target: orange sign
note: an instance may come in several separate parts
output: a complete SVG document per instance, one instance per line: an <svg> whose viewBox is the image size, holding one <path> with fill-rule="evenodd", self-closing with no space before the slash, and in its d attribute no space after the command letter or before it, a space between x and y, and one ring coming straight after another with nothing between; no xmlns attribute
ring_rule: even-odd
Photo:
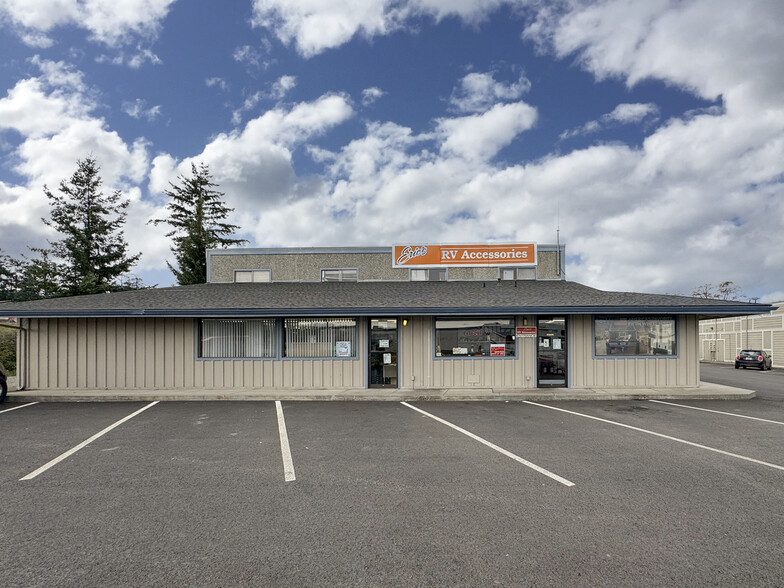
<svg viewBox="0 0 784 588"><path fill-rule="evenodd" d="M421 244L405 245L395 245L393 249L393 267L428 267L441 266L462 267L485 266L536 266L536 244L532 243L525 244L491 244L469 245L425 245Z"/></svg>

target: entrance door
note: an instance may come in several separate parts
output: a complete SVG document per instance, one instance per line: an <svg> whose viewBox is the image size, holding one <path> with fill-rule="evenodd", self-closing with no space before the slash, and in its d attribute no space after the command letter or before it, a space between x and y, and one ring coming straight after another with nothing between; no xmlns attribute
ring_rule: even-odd
<svg viewBox="0 0 784 588"><path fill-rule="evenodd" d="M539 317L537 327L538 353L538 387L567 387L567 336L566 317Z"/></svg>
<svg viewBox="0 0 784 588"><path fill-rule="evenodd" d="M385 319L371 319L370 324L369 349L369 388L398 388L398 334L396 317Z"/></svg>

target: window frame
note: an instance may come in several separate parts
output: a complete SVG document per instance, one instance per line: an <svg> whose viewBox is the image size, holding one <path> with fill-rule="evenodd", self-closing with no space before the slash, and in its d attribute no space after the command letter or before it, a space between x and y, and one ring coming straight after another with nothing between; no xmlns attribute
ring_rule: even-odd
<svg viewBox="0 0 784 588"><path fill-rule="evenodd" d="M254 269L246 269L237 269L233 270L233 283L268 283L272 282L271 270L262 268ZM244 274L246 273L251 274L251 280L247 281L237 281L237 274ZM268 279L266 280L256 280L254 275L258 272L266 272Z"/></svg>
<svg viewBox="0 0 784 588"><path fill-rule="evenodd" d="M315 360L356 360L360 358L359 351L359 347L362 342L360 339L360 317L332 317L288 316L280 319L280 335L279 346L280 358L283 360L300 361ZM350 321L354 321L353 326L347 327L353 329L353 337L351 355L347 356L328 355L310 356L295 356L287 355L286 330L286 321ZM322 345L329 344L329 342L314 342L318 345ZM333 347L335 355L338 351ZM337 344L337 338L332 342Z"/></svg>
<svg viewBox="0 0 784 588"><path fill-rule="evenodd" d="M627 315L594 315L591 317L592 329L592 348L591 350L593 359L603 360L610 359L679 359L681 346L680 341L680 334L681 328L679 315L633 314ZM673 340L675 348L675 353L667 354L602 354L604 355L597 354L597 321L604 320L623 320L671 320L673 324Z"/></svg>
<svg viewBox="0 0 784 588"><path fill-rule="evenodd" d="M516 330L518 317L515 315L494 315L486 316L467 315L463 316L434 316L432 320L432 325L433 359L438 360L517 360L520 356L520 352ZM438 348L438 320L481 320L486 322L496 320L507 320L512 322L509 326L511 331L513 355L506 355L506 349L507 343L505 342L505 356L459 354L439 355Z"/></svg>
<svg viewBox="0 0 784 588"><path fill-rule="evenodd" d="M239 360L271 360L280 359L280 344L281 340L279 319L275 318L261 317L248 318L242 317L206 317L195 319L195 328L196 332L195 343L195 355L197 361L216 361ZM272 335L272 354L265 356L218 356L212 357L204 356L203 334L204 332L204 321L230 321L247 323L249 321L271 321L273 330Z"/></svg>
<svg viewBox="0 0 784 588"><path fill-rule="evenodd" d="M431 281L449 281L449 273L447 267L436 267L432 268L409 268L409 281L420 281L424 282ZM421 280L413 278L414 272L418 271L427 272L427 278ZM432 272L443 272L443 279L434 280L431 278Z"/></svg>

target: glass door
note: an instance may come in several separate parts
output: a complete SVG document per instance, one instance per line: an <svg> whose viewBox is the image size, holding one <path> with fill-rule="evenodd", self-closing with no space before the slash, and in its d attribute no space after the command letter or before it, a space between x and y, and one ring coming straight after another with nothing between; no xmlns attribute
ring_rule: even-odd
<svg viewBox="0 0 784 588"><path fill-rule="evenodd" d="M398 388L398 340L397 319L393 318L385 319L370 319L369 351L369 388Z"/></svg>
<svg viewBox="0 0 784 588"><path fill-rule="evenodd" d="M538 387L567 387L567 336L566 317L539 317L537 325L538 355Z"/></svg>

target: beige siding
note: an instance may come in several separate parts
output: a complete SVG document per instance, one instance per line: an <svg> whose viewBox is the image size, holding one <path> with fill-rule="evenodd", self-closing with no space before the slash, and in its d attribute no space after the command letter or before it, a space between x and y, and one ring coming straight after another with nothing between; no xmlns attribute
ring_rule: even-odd
<svg viewBox="0 0 784 588"><path fill-rule="evenodd" d="M518 342L518 354L517 358L497 359L486 358L476 359L457 359L435 358L433 346L433 317L413 317L408 319L408 326L401 326L400 337L400 387L417 389L422 388L522 388L533 387L535 380L535 338L520 338ZM522 319L518 317L518 324L522 325Z"/></svg>
<svg viewBox="0 0 784 588"><path fill-rule="evenodd" d="M699 350L698 337L698 326L696 318L691 316L678 318L679 348L679 358L660 357L642 358L594 359L592 354L593 344L592 317L584 315L570 317L572 352L572 363L571 386L575 388L650 387L666 387L695 386L699 384L698 363Z"/></svg>
<svg viewBox="0 0 784 588"><path fill-rule="evenodd" d="M99 318L95 319L32 319L25 321L27 341L23 343L24 356L21 365L25 365L24 384L29 389L104 389L109 388L164 389L197 387L214 388L338 388L365 387L364 372L366 338L364 321L360 321L358 343L360 355L356 360L321 359L314 360L200 360L196 358L195 323L193 319L165 318Z"/></svg>

